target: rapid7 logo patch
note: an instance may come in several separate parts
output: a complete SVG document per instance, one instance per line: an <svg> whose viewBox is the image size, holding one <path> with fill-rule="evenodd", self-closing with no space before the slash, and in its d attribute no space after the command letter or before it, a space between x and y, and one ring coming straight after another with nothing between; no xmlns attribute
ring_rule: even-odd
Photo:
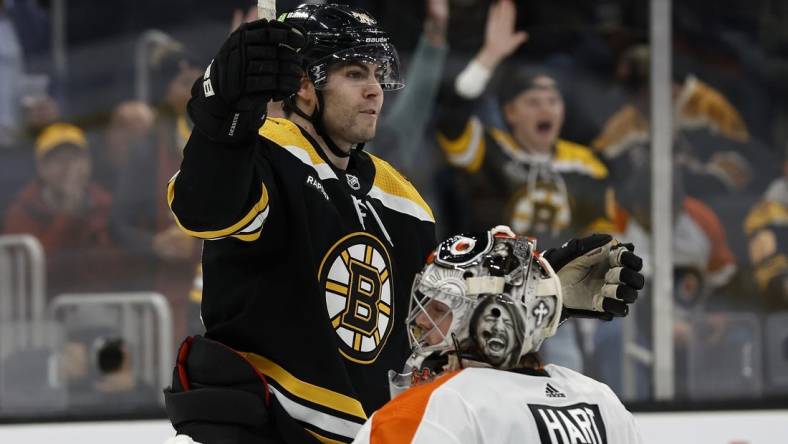
<svg viewBox="0 0 788 444"><path fill-rule="evenodd" d="M535 404L528 404L536 422L542 444L607 444L605 425L597 405L584 403L580 403L561 407Z"/></svg>

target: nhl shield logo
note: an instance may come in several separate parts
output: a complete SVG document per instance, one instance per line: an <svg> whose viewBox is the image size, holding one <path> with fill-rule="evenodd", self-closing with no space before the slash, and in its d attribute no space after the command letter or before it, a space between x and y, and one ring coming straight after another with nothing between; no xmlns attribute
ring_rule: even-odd
<svg viewBox="0 0 788 444"><path fill-rule="evenodd" d="M360 182L357 176L349 174L346 174L346 179L349 187L354 190L359 190L361 186L360 187Z"/></svg>
<svg viewBox="0 0 788 444"><path fill-rule="evenodd" d="M347 359L357 363L368 364L374 362L382 349L392 329L394 312L390 257L384 245L370 233L358 232L346 236L335 244L324 257L318 273L319 282L324 290L326 306L331 325L338 338L339 352Z"/></svg>

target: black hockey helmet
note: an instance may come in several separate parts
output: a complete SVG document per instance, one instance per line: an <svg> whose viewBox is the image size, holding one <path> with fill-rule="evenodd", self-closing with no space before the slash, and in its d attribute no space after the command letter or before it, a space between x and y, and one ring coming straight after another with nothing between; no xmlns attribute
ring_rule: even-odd
<svg viewBox="0 0 788 444"><path fill-rule="evenodd" d="M299 109L295 103L294 95L283 100L284 111L295 113L311 122L332 153L339 157L347 157L351 154L341 151L325 130L322 113L325 107L322 91L326 87L329 70L334 64L352 61L370 62L376 65L376 79L383 90L396 90L405 86L400 74L398 55L386 32L381 29L374 18L363 10L345 5L335 4L302 4L291 11L283 13L278 17L279 21L298 27L305 32L308 42L301 52L304 62L304 68L317 93L318 105L314 112L310 115ZM363 149L364 143L356 145L355 150Z"/></svg>
<svg viewBox="0 0 788 444"><path fill-rule="evenodd" d="M363 10L351 6L336 4L303 4L291 11L279 15L279 21L298 26L307 33L307 45L302 51L306 71L310 79L318 90L325 86L329 67L337 63L348 61L367 61L378 65L377 78L383 90L396 90L404 86L400 73L398 55L387 33L380 28L374 18Z"/></svg>

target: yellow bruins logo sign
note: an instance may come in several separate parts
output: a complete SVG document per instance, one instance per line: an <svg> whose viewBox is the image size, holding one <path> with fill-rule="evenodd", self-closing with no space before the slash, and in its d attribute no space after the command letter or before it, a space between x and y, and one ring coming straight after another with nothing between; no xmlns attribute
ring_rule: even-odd
<svg viewBox="0 0 788 444"><path fill-rule="evenodd" d="M387 251L381 242L369 233L359 232L348 235L341 239L328 251L321 264L317 275L326 297L326 306L331 324L339 339L339 352L351 361L366 364L374 362L385 343L392 328L394 314L391 269L391 262Z"/></svg>

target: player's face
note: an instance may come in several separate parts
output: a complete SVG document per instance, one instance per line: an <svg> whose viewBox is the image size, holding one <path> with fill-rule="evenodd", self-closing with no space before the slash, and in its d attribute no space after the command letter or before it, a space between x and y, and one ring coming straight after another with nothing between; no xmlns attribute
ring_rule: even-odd
<svg viewBox="0 0 788 444"><path fill-rule="evenodd" d="M511 355L516 343L514 335L514 322L510 313L504 305L498 302L492 302L484 308L483 312L479 318L476 330L476 342L493 365L499 365L504 363Z"/></svg>
<svg viewBox="0 0 788 444"><path fill-rule="evenodd" d="M555 81L547 76L538 76L534 82L534 87L524 91L511 101L505 105L504 110L505 118L513 130L514 135L520 143L524 144L527 149L538 152L549 152L559 135L564 119L564 104L560 93L557 89Z"/></svg>
<svg viewBox="0 0 788 444"><path fill-rule="evenodd" d="M445 304L431 298L426 304L423 311L416 316L415 323L425 332L425 336L420 339L428 345L435 345L441 342L449 330L453 316L450 308Z"/></svg>
<svg viewBox="0 0 788 444"><path fill-rule="evenodd" d="M383 104L383 91L376 77L377 65L365 62L350 62L335 66L329 72L325 88L323 89L325 110L323 115L327 133L338 146L345 147L369 141L374 137L378 118Z"/></svg>

